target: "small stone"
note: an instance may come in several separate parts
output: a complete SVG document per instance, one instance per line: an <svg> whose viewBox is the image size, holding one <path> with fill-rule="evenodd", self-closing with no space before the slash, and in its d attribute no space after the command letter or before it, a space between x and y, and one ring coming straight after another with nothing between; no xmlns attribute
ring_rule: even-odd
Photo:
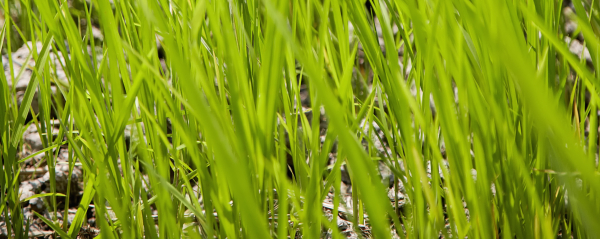
<svg viewBox="0 0 600 239"><path fill-rule="evenodd" d="M393 188L388 191L388 197L393 201L397 199L399 200L404 199L404 194L399 191L396 192L394 196L394 190Z"/></svg>
<svg viewBox="0 0 600 239"><path fill-rule="evenodd" d="M25 143L30 146L30 149L34 152L38 151L43 149L43 145L42 140L39 134L40 133L34 132L36 133L30 133L25 135L24 138L24 143Z"/></svg>
<svg viewBox="0 0 600 239"><path fill-rule="evenodd" d="M34 198L30 200L29 199L29 203L31 210L38 212L40 212L44 211L45 207L45 205L42 198Z"/></svg>
<svg viewBox="0 0 600 239"><path fill-rule="evenodd" d="M56 189L55 187L57 193L63 193L63 194L67 192L68 179L69 169L69 165L57 165L55 169L55 183ZM79 186L78 182L82 175L81 171L78 167L74 167L71 173L71 188L70 192L75 193L79 191L78 188ZM50 188L50 173L48 172L40 179L45 183L46 188Z"/></svg>
<svg viewBox="0 0 600 239"><path fill-rule="evenodd" d="M565 33L569 34L567 35L571 35L576 31L577 27L577 24L573 21L567 21L565 24Z"/></svg>
<svg viewBox="0 0 600 239"><path fill-rule="evenodd" d="M585 48L582 43L577 40L572 40L569 48L570 52L574 54L579 58L583 57L583 59L585 59L586 63L590 65L592 64L592 59L589 51L586 46Z"/></svg>
<svg viewBox="0 0 600 239"><path fill-rule="evenodd" d="M29 146L29 151L30 149L32 153L34 153L43 149L43 145L41 136L37 129L37 126L33 124L30 124L23 134L24 143ZM53 127L52 130L52 137L58 137L59 129Z"/></svg>
<svg viewBox="0 0 600 239"><path fill-rule="evenodd" d="M95 225L96 219L93 217L88 219L88 224L93 227L97 225Z"/></svg>
<svg viewBox="0 0 600 239"><path fill-rule="evenodd" d="M391 151L388 146L387 139L383 131L376 122L371 122L369 126L366 120L363 120L359 126L362 130L363 136L364 137L362 143L366 150L368 150L369 142L372 142L372 146L377 150L376 154L384 157L388 157L393 156ZM366 138L369 137L369 139Z"/></svg>
<svg viewBox="0 0 600 239"><path fill-rule="evenodd" d="M33 47L34 43L28 42L11 55L12 59L9 59L7 56L3 56L3 63L4 73L7 80L8 87L10 88L14 87L16 91L16 95L18 106L22 103L25 91L29 85L32 77L34 73L32 69L35 67L35 60L32 56L27 60L31 53L30 49ZM59 92L55 82L57 82L65 88L68 88L68 82L66 74L62 68L64 64L64 58L61 52L55 53L51 51L48 55L48 61L50 64L52 69L51 73L52 77L51 88L53 96L57 96ZM38 103L38 93L37 90L31 103L31 108L35 113L39 112ZM36 42L35 45L39 55L44 45L40 42ZM52 97L52 100L61 99L61 97ZM12 70L10 62L12 60Z"/></svg>
<svg viewBox="0 0 600 239"><path fill-rule="evenodd" d="M33 188L34 192L35 191L39 190L42 185L44 182L40 180L33 180L29 181L29 183Z"/></svg>
<svg viewBox="0 0 600 239"><path fill-rule="evenodd" d="M29 160L24 163L28 164L27 163L31 165L35 165L42 161L46 155L45 151L34 156Z"/></svg>
<svg viewBox="0 0 600 239"><path fill-rule="evenodd" d="M386 164L381 161L379 161L378 166L380 175L382 179L382 182L389 187L393 186L394 179L394 175L391 170Z"/></svg>
<svg viewBox="0 0 600 239"><path fill-rule="evenodd" d="M22 201L29 197L34 196L35 194L33 190L34 189L32 185L30 183L26 182L22 182L20 188L20 200Z"/></svg>
<svg viewBox="0 0 600 239"><path fill-rule="evenodd" d="M349 227L349 222L338 217L337 218L337 224L338 228L340 231L344 231L348 229Z"/></svg>

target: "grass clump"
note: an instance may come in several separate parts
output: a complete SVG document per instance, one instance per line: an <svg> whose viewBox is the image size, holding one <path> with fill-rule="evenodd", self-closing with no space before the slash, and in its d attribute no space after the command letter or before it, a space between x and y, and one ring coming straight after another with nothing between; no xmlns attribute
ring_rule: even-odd
<svg viewBox="0 0 600 239"><path fill-rule="evenodd" d="M598 140L599 4L595 1L473 1L309 0L305 1L107 0L78 1L8 0L1 3L5 19L1 34L5 74L0 74L0 144L2 148L0 174L0 207L3 236L11 238L32 238L32 226L60 238L339 238L348 237L398 238L571 238L592 238L600 233L600 182L598 178ZM37 135L40 146L35 148L28 136ZM35 174L39 168L48 175Z"/></svg>

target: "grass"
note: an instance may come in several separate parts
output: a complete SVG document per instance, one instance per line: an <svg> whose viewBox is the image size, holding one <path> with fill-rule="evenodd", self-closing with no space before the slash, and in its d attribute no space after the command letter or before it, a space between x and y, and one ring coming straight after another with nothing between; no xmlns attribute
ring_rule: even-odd
<svg viewBox="0 0 600 239"><path fill-rule="evenodd" d="M295 238L319 238L329 229L333 238L344 238L336 223L324 216L322 201L333 191L333 216L340 211L342 173L348 171L352 182L352 223L370 225L372 238L436 238L557 238L592 238L600 233L600 184L597 164L598 130L598 118L600 8L597 1L573 0L575 15L562 15L563 1L469 1L453 0L369 1L370 9L360 0L255 1L155 0L84 1L6 0L1 3L5 15L1 40L5 50L27 41L44 43L40 50L32 43L33 75L19 106L15 89L6 83L17 75L10 49L6 51L10 75L1 74L0 127L3 166L0 170L0 208L10 237L26 239L31 218L24 217L19 193L23 131L30 122L37 126L47 153L59 147L68 148L68 166L83 168L83 194L78 198L56 192L57 152L44 155L50 174L50 189L41 195L48 205L49 217L35 213L61 238L76 238L87 221L86 215L93 205L101 238ZM592 68L570 52L562 31L566 20L576 21L592 57ZM381 161L392 169L395 185L401 181L405 188L405 206L392 206L376 167ZM60 52L66 56L61 62L69 84L61 84L49 55ZM373 139L373 124L380 126L390 152L378 154ZM70 226L57 220L73 200L79 201L76 216ZM81 25L81 20L100 24L104 40L99 42L92 34L92 24ZM372 73L371 90L362 96L355 92ZM303 86L307 89L311 109L301 108ZM61 132L53 136L51 122L58 118ZM380 21L383 52L373 19ZM337 149L335 164L327 164L333 147ZM30 107L35 96L39 105L36 113ZM131 141L124 137L125 129L131 130ZM58 95L51 94L53 85L59 85ZM417 91L417 98L410 91L414 83ZM435 112L429 108L433 99ZM323 112L328 122L321 122Z"/></svg>

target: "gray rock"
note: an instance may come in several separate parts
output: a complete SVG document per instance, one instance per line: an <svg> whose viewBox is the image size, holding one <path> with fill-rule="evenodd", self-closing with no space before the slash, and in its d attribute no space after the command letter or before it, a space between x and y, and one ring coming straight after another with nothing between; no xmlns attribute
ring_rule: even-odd
<svg viewBox="0 0 600 239"><path fill-rule="evenodd" d="M426 169L427 177L431 178L432 177L431 173L432 175L431 161L427 161L427 167ZM444 180L444 175L442 173L442 169L439 165L438 167L438 171L441 179ZM443 164L449 171L449 164L447 160L443 160Z"/></svg>
<svg viewBox="0 0 600 239"><path fill-rule="evenodd" d="M405 196L401 191L397 190L395 192L394 188L390 188L388 192L388 197L392 203L396 202L399 207L400 207L404 206L405 202L404 203Z"/></svg>
<svg viewBox="0 0 600 239"><path fill-rule="evenodd" d="M348 229L349 227L349 222L340 218L341 217L337 217L337 224L338 228L340 231L344 231Z"/></svg>
<svg viewBox="0 0 600 239"><path fill-rule="evenodd" d="M30 49L34 48L32 42L28 42L12 54L13 66L13 77L17 76L22 67L26 68L22 76L18 81L16 86L17 90L24 90L28 84L30 78L33 73L32 68L35 67L35 60L32 56L27 62L27 58L31 53ZM68 85L65 73L61 66L64 65L64 58L61 52L56 53L52 52L52 47L51 50L49 54L49 62L52 68L57 70L55 71L51 71L51 73L55 74L56 79L54 80L59 80L60 82ZM37 42L35 46L38 54L40 54L43 47L43 43ZM5 73L8 73L6 78L10 78L10 69L6 67L9 65L5 63ZM8 62L9 58L5 58L6 62Z"/></svg>
<svg viewBox="0 0 600 239"><path fill-rule="evenodd" d="M69 165L57 165L55 169L55 184L57 193L63 193L63 194L67 192L68 179L69 169ZM79 187L78 182L82 177L82 172L78 167L74 167L71 173L71 188L70 193L79 192ZM50 174L48 171L41 179L45 184L46 188L49 189L50 187Z"/></svg>
<svg viewBox="0 0 600 239"><path fill-rule="evenodd" d="M31 210L38 212L41 212L45 210L45 205L42 198L34 198L29 201L29 203Z"/></svg>
<svg viewBox="0 0 600 239"><path fill-rule="evenodd" d="M422 89L419 88L419 91L417 91L417 86L415 85L415 81L412 81L411 83L410 90L413 97L419 102L423 102L423 93ZM430 111L431 110L433 116L435 117L436 113L436 108L433 95L431 93L429 96ZM455 103L458 103L457 92L455 92ZM412 67L410 65L410 63L408 67ZM456 90L456 86L455 89Z"/></svg>
<svg viewBox="0 0 600 239"><path fill-rule="evenodd" d="M20 200L22 201L29 197L34 196L35 194L33 191L34 188L33 187L30 183L26 182L22 182L20 188L19 187L20 193Z"/></svg>
<svg viewBox="0 0 600 239"><path fill-rule="evenodd" d="M46 238L54 233L50 231L43 231L38 224L34 223L31 223L29 228L26 228L29 230L28 234L30 238ZM0 217L0 239L9 238L7 234L6 222L5 221L3 217ZM29 212L24 212L24 220L31 220L32 218L31 213ZM23 222L23 227L25 227L26 223L27 222ZM14 238L13 234L10 238Z"/></svg>
<svg viewBox="0 0 600 239"><path fill-rule="evenodd" d="M25 163L22 164L33 166L39 164L43 159L46 155L46 153L44 152L42 152L23 162ZM31 155L29 151L25 150L23 150L23 153L24 157L29 157L27 156Z"/></svg>
<svg viewBox="0 0 600 239"><path fill-rule="evenodd" d="M570 52L576 55L577 55L577 57L581 59L585 59L585 60L588 65L592 65L592 59L589 51L586 46L585 48L583 45L580 41L576 40L572 40L569 46L569 48Z"/></svg>
<svg viewBox="0 0 600 239"><path fill-rule="evenodd" d="M563 14L565 17L564 33L568 36L574 37L579 40L582 41L584 40L583 35L580 31L576 36L572 35L577 31L578 26L576 21L572 20L576 18L576 13L574 12L574 8L570 7L564 7L563 10Z"/></svg>
<svg viewBox="0 0 600 239"><path fill-rule="evenodd" d="M376 122L371 122L369 125L364 119L359 126L364 136L362 143L366 150L368 149L369 142L372 142L372 146L377 150L376 154L387 157L392 156L392 153L388 146L387 140L383 131Z"/></svg>
<svg viewBox="0 0 600 239"><path fill-rule="evenodd" d="M28 42L12 54L12 59L10 59L6 56L2 56L4 71L9 88L15 87L17 102L19 107L23 99L24 93L29 84L34 73L32 69L35 67L35 60L32 56L28 59L34 46L32 42ZM48 60L50 64L52 78L51 87L52 95L54 96L58 96L59 91L56 85L57 83L65 88L68 88L68 82L66 74L61 65L64 65L64 59L61 53L56 54L50 51ZM39 112L38 107L38 93L37 91L30 106L35 113ZM35 45L38 54L41 53L43 46L42 42L37 42ZM13 65L12 72L9 63L12 60ZM56 99L53 96L52 100Z"/></svg>
<svg viewBox="0 0 600 239"><path fill-rule="evenodd" d="M32 132L25 135L24 136L24 143L25 143L30 146L30 149L34 152L38 151L43 149L43 145L42 140L38 132L36 131L37 132Z"/></svg>
<svg viewBox="0 0 600 239"><path fill-rule="evenodd" d="M44 183L45 182L40 180L42 179L35 179L37 180L32 180L27 182L32 186L34 191L40 190L42 186Z"/></svg>
<svg viewBox="0 0 600 239"><path fill-rule="evenodd" d="M30 124L26 130L25 130L23 138L25 144L29 146L29 150L33 153L43 149L43 145L42 140L37 128L35 124ZM59 132L59 129L53 127L52 130L53 137L57 137Z"/></svg>
<svg viewBox="0 0 600 239"><path fill-rule="evenodd" d="M67 222L69 226L73 221L75 217L77 210L71 209L69 209L67 215ZM56 216L59 221L63 221L64 223L62 212L56 214ZM52 218L53 216L54 215L50 212L46 211L45 214L47 217L48 218Z"/></svg>
<svg viewBox="0 0 600 239"><path fill-rule="evenodd" d="M565 24L565 33L569 35L572 35L577 29L577 23L573 21L566 21Z"/></svg>

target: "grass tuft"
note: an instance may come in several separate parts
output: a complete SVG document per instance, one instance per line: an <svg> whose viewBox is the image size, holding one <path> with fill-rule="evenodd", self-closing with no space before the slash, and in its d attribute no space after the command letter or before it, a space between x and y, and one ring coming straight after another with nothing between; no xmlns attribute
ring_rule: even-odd
<svg viewBox="0 0 600 239"><path fill-rule="evenodd" d="M3 17L0 34L4 74L0 74L0 220L0 238L56 237L63 238L443 238L593 238L600 233L600 185L598 169L598 119L600 55L599 3L587 0L531 1L471 1L311 0L303 1L109 0L1 1Z"/></svg>

